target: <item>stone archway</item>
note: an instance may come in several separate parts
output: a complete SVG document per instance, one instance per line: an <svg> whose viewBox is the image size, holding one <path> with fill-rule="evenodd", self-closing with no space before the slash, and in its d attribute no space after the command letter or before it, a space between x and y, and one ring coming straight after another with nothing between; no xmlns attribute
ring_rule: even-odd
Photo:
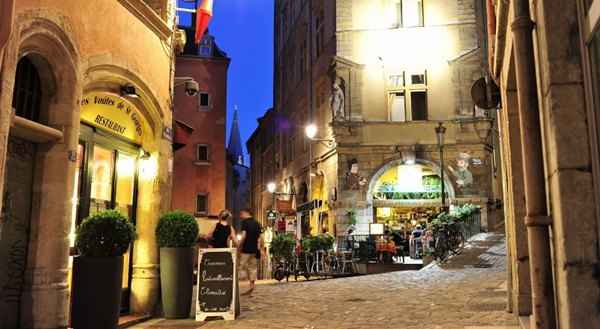
<svg viewBox="0 0 600 329"><path fill-rule="evenodd" d="M366 196L366 200L369 206L372 206L373 200L373 196L377 182L382 175L388 170L401 165L405 164L403 159L397 159L388 162L384 164L374 171L374 172L369 179L369 183ZM455 191L452 182L449 178L450 176L448 172L444 170L444 179L445 191L449 199L455 198ZM422 159L416 159L414 163L428 167L435 173L439 176L441 176L441 170L440 166L433 162L428 160Z"/></svg>
<svg viewBox="0 0 600 329"><path fill-rule="evenodd" d="M16 134L37 143L34 158L29 241L27 249L23 287L20 299L20 326L25 328L40 327L54 328L67 326L68 302L68 257L69 249L68 236L72 206L73 176L75 165L70 159L75 152L79 130L77 110L81 89L79 69L79 54L64 20L59 22L43 17L38 13L26 13L17 17L13 32L5 49L0 95L0 137L2 152L0 156L0 177L3 182L0 186L0 193L4 194L5 158L9 133ZM18 117L13 118L13 113L4 109L11 109L14 89L14 78L19 60L27 55L38 70L44 89L39 122L32 124L30 120Z"/></svg>

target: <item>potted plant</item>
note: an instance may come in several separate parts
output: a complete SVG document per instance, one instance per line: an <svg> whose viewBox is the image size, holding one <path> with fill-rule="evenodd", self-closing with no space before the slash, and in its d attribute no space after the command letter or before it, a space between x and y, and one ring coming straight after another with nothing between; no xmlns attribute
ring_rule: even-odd
<svg viewBox="0 0 600 329"><path fill-rule="evenodd" d="M164 315L167 318L185 318L190 315L193 284L193 248L198 236L198 225L194 217L190 214L180 211L174 211L162 215L157 226L155 231L157 244L160 249L160 271L162 300Z"/></svg>
<svg viewBox="0 0 600 329"><path fill-rule="evenodd" d="M73 261L71 319L73 329L117 328L121 305L123 266L123 256L128 250L136 235L134 226L128 219L116 210L108 210L93 215L84 220L77 228L75 246L79 253Z"/></svg>

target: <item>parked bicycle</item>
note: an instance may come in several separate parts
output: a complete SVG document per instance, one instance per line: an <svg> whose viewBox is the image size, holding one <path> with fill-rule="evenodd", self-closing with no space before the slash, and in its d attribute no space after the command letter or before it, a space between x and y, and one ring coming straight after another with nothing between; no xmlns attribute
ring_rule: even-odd
<svg viewBox="0 0 600 329"><path fill-rule="evenodd" d="M433 230L434 242L433 257L440 261L444 261L451 255L459 254L464 245L464 238L462 224L454 220L453 217L443 213L438 216L432 223L431 227Z"/></svg>

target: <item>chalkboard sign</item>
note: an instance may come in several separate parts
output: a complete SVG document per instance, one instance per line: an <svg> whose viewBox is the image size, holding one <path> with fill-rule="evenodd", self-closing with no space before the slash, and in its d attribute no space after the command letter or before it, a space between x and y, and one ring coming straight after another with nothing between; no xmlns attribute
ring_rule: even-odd
<svg viewBox="0 0 600 329"><path fill-rule="evenodd" d="M196 321L204 321L208 317L221 317L226 320L234 320L239 310L238 297L236 249L232 248L217 248L213 249L200 249L199 253L198 270L198 290L196 308Z"/></svg>

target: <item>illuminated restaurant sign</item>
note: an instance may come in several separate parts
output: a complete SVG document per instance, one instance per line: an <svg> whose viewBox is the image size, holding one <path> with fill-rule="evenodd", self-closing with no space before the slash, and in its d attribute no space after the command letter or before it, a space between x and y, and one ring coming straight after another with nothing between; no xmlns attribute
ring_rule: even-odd
<svg viewBox="0 0 600 329"><path fill-rule="evenodd" d="M117 95L107 93L93 92L85 95L82 100L81 105L81 121L119 136L138 144L142 143L143 132L142 119L141 115L136 107L129 101Z"/></svg>

